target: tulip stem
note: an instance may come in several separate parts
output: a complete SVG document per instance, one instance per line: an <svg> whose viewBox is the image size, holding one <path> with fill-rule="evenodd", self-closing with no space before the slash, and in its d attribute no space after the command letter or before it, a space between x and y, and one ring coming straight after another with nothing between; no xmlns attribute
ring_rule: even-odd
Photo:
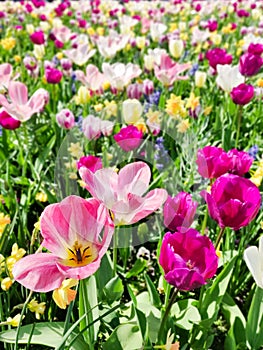
<svg viewBox="0 0 263 350"><path fill-rule="evenodd" d="M242 114L242 107L243 106L239 105L237 111L237 130L236 137L235 148L239 147L238 146L239 139L240 133L241 124Z"/></svg>
<svg viewBox="0 0 263 350"><path fill-rule="evenodd" d="M162 319L158 334L158 343L161 343L162 341L164 329L166 322L172 306L173 305L177 295L179 291L179 289L174 289L173 293L166 308L165 312Z"/></svg>
<svg viewBox="0 0 263 350"><path fill-rule="evenodd" d="M118 247L117 249L118 237L118 229L114 232L113 237L113 274L115 275L117 271L117 251Z"/></svg>
<svg viewBox="0 0 263 350"><path fill-rule="evenodd" d="M205 234L205 230L207 225L208 215L208 211L207 206L206 208L202 224L201 230L201 234L203 235Z"/></svg>
<svg viewBox="0 0 263 350"><path fill-rule="evenodd" d="M215 245L215 246L216 251L218 247L224 232L225 228L225 227L221 228L220 227L220 231L217 238Z"/></svg>

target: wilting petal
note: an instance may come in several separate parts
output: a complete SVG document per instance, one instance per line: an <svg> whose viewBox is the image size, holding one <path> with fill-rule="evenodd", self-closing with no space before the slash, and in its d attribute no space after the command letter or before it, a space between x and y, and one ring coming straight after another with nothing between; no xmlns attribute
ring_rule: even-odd
<svg viewBox="0 0 263 350"><path fill-rule="evenodd" d="M13 103L20 105L23 105L27 103L28 99L28 95L27 86L20 82L10 82L9 85L8 89L9 95Z"/></svg>
<svg viewBox="0 0 263 350"><path fill-rule="evenodd" d="M58 270L57 263L57 258L55 255L47 253L39 253L37 254L29 255L20 260L14 265L13 272L14 277L16 281L17 281L27 288L34 291L39 292L47 292L59 288L61 284L65 277L62 272Z"/></svg>

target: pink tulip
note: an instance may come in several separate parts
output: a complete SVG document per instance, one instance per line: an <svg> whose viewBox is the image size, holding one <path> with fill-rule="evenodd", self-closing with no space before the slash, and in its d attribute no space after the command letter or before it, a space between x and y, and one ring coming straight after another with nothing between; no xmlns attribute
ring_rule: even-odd
<svg viewBox="0 0 263 350"><path fill-rule="evenodd" d="M91 140L96 139L98 139L101 135L102 133L105 137L111 135L113 129L114 123L110 121L100 119L99 117L96 117L92 115L88 115L87 117L83 119L82 125L83 133L87 139Z"/></svg>
<svg viewBox="0 0 263 350"><path fill-rule="evenodd" d="M211 179L216 178L228 172L231 167L231 161L228 155L222 148L211 146L207 146L202 149L198 149L197 158L196 162L198 166L198 170L199 174L205 178L209 178Z"/></svg>
<svg viewBox="0 0 263 350"><path fill-rule="evenodd" d="M143 93L143 85L138 83L136 83L128 85L126 90L128 98L131 99L138 99L138 100L142 97Z"/></svg>
<svg viewBox="0 0 263 350"><path fill-rule="evenodd" d="M84 156L79 159L77 163L77 168L79 169L82 167L84 167L88 169L94 173L98 170L103 168L103 166L101 158L93 156L94 155L90 155L88 156Z"/></svg>
<svg viewBox="0 0 263 350"><path fill-rule="evenodd" d="M60 287L63 280L67 278L80 279L86 278L94 273L100 266L101 259L107 250L111 240L114 231L114 227L106 209L99 201L93 198L86 200L74 195L65 198L59 203L49 205L44 210L40 218L40 226L43 239L42 246L50 252L32 254L23 258L16 263L13 269L14 279L27 288L37 292L47 292ZM103 230L103 238L100 236Z"/></svg>
<svg viewBox="0 0 263 350"><path fill-rule="evenodd" d="M3 128L11 130L14 130L20 127L21 123L20 121L13 118L2 108L0 110L0 124Z"/></svg>
<svg viewBox="0 0 263 350"><path fill-rule="evenodd" d="M263 64L263 60L260 55L247 52L240 57L239 62L239 70L242 75L249 77L257 74L260 70Z"/></svg>
<svg viewBox="0 0 263 350"><path fill-rule="evenodd" d="M255 55L261 55L263 52L263 45L259 43L255 44L251 43L248 47L247 51L249 51L247 52Z"/></svg>
<svg viewBox="0 0 263 350"><path fill-rule="evenodd" d="M63 128L66 129L71 129L75 124L75 118L72 112L68 109L62 109L56 116L57 123Z"/></svg>
<svg viewBox="0 0 263 350"><path fill-rule="evenodd" d="M236 175L242 176L249 172L251 166L254 160L254 158L248 154L249 153L243 151L239 151L236 149L232 149L227 153L231 160L231 167L229 172Z"/></svg>
<svg viewBox="0 0 263 350"><path fill-rule="evenodd" d="M196 211L198 204L197 202L193 201L191 195L185 192L180 192L174 197L168 196L168 197L164 205L163 211L164 219L164 226L173 232L179 230L182 232L184 232L186 228L189 228L193 222Z"/></svg>
<svg viewBox="0 0 263 350"><path fill-rule="evenodd" d="M126 152L128 152L137 148L138 148L142 141L143 136L143 132L139 130L136 126L132 125L128 125L128 126L121 129L118 133L114 135L114 139L121 148Z"/></svg>
<svg viewBox="0 0 263 350"><path fill-rule="evenodd" d="M230 94L231 97L234 103L238 105L245 105L247 104L253 99L254 95L254 87L251 85L243 83L242 83L237 86L233 88Z"/></svg>
<svg viewBox="0 0 263 350"><path fill-rule="evenodd" d="M217 64L225 65L226 64L231 64L232 62L232 56L229 54L227 54L226 50L219 48L214 48L212 49L207 51L206 54L206 58L208 59L210 67L211 66L215 71L216 69Z"/></svg>
<svg viewBox="0 0 263 350"><path fill-rule="evenodd" d="M60 70L53 68L49 67L51 68L46 69L45 74L46 79L48 83L53 84L58 84L61 80L63 76L63 74Z"/></svg>
<svg viewBox="0 0 263 350"><path fill-rule="evenodd" d="M75 70L76 80L78 80L79 81L88 88L93 91L97 91L101 89L102 89L103 84L106 80L104 74L103 75L95 65L89 64L86 68L86 76L83 71L79 70Z"/></svg>
<svg viewBox="0 0 263 350"><path fill-rule="evenodd" d="M28 93L27 86L20 82L15 82L13 81L9 83L8 90L9 95L11 102L10 104L4 95L0 94L0 103L5 109L7 113L11 115L14 119L19 120L22 122L26 121L31 118L32 115L36 113L41 112L48 101L49 96L47 91L41 88L34 93L28 101Z"/></svg>
<svg viewBox="0 0 263 350"><path fill-rule="evenodd" d="M81 167L79 171L81 178L86 184L86 188L92 195L94 197L100 200L113 213L114 223L117 225L127 225L135 223L149 215L158 209L163 204L167 197L167 192L163 189L155 189L150 191L147 195L143 196L143 194L147 191L151 176L151 172L149 166L143 162L137 162L124 166L117 174L113 169L105 168L99 170L94 173L88 169Z"/></svg>
<svg viewBox="0 0 263 350"><path fill-rule="evenodd" d="M185 232L166 233L163 239L160 252L159 262L163 269L165 274L164 277L167 282L180 290L186 291L201 287L202 285L206 284L206 281L214 276L217 270L218 264L218 258L214 247L211 241L208 237L202 235L197 231L193 229L190 229Z"/></svg>
<svg viewBox="0 0 263 350"><path fill-rule="evenodd" d="M45 39L44 34L42 31L38 31L34 32L34 33L30 35L30 39L33 43L37 45L41 45L45 43Z"/></svg>
<svg viewBox="0 0 263 350"><path fill-rule="evenodd" d="M154 67L154 72L156 77L160 82L166 86L170 86L171 85L177 80L184 80L188 79L188 76L180 76L179 74L192 67L190 63L180 64L176 62L175 62L166 54L162 54L161 56L161 60L159 65L155 64Z"/></svg>
<svg viewBox="0 0 263 350"><path fill-rule="evenodd" d="M8 63L2 63L4 64L0 64L0 85L1 85L7 88L8 87L8 83L10 82L12 74L12 65Z"/></svg>
<svg viewBox="0 0 263 350"><path fill-rule="evenodd" d="M235 230L237 230L244 226L247 226L256 216L260 208L261 198L258 188L248 179L236 175L226 174L217 179L211 187L211 194L203 190L201 194L207 203L208 207L209 215L218 223L221 228L225 227L229 227Z"/></svg>

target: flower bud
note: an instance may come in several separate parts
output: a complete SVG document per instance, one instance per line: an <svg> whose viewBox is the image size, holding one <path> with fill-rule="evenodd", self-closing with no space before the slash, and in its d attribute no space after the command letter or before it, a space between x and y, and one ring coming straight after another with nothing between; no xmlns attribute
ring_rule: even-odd
<svg viewBox="0 0 263 350"><path fill-rule="evenodd" d="M200 88L204 87L206 81L207 75L205 72L197 71L196 70L195 77L195 83L196 87Z"/></svg>
<svg viewBox="0 0 263 350"><path fill-rule="evenodd" d="M253 99L254 95L254 87L251 85L245 84L243 83L233 88L230 94L231 97L234 103L240 105L245 105L247 104Z"/></svg>
<svg viewBox="0 0 263 350"><path fill-rule="evenodd" d="M134 124L139 121L143 111L143 108L141 104L138 100L134 99L127 99L129 100L125 100L122 105L122 115L125 122L125 123L130 124Z"/></svg>
<svg viewBox="0 0 263 350"><path fill-rule="evenodd" d="M57 123L63 128L67 129L71 129L75 124L75 118L72 112L68 109L62 109L56 116Z"/></svg>
<svg viewBox="0 0 263 350"><path fill-rule="evenodd" d="M184 44L183 40L177 39L173 39L169 40L169 51L174 58L180 58L183 52L184 48Z"/></svg>

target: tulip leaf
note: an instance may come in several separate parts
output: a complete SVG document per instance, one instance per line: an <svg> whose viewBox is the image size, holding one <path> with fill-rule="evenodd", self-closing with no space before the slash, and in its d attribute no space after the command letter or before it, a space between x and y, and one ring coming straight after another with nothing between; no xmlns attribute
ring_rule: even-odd
<svg viewBox="0 0 263 350"><path fill-rule="evenodd" d="M147 265L147 261L143 259L139 258L141 259L137 259L135 263L131 269L127 272L126 277L126 278L130 278L136 276L145 269Z"/></svg>
<svg viewBox="0 0 263 350"><path fill-rule="evenodd" d="M192 299L184 299L186 300L181 300L174 304L171 309L171 316L175 316L175 324L179 327L186 330L191 330L193 326L193 324L197 324L201 319L201 317L197 308L192 304L196 303L196 300Z"/></svg>
<svg viewBox="0 0 263 350"><path fill-rule="evenodd" d="M263 334L262 330L263 324L263 289L257 286L251 303L251 305L248 314L246 329L246 332L247 340L251 347L251 349L259 349L263 344Z"/></svg>
<svg viewBox="0 0 263 350"><path fill-rule="evenodd" d="M107 340L103 345L103 350L136 350L140 349L143 345L143 340L138 326L134 324L122 324L116 328Z"/></svg>
<svg viewBox="0 0 263 350"><path fill-rule="evenodd" d="M155 286L149 276L145 273L144 275L148 292L149 292L150 299L152 304L157 307L160 307L161 303L161 301L159 295Z"/></svg>
<svg viewBox="0 0 263 350"><path fill-rule="evenodd" d="M147 321L144 313L132 305L134 307L135 313L138 323L139 328L143 339L146 340L148 337L148 332Z"/></svg>
<svg viewBox="0 0 263 350"><path fill-rule="evenodd" d="M104 292L108 303L111 304L115 301L119 299L122 295L124 291L123 283L122 283L121 279L117 276L116 276L110 280L106 285L104 288Z"/></svg>
<svg viewBox="0 0 263 350"><path fill-rule="evenodd" d="M60 344L63 337L64 326L64 322L49 322L51 323L41 322L43 323L31 324L25 325L20 327L19 331L19 335L18 344L28 344L29 341L31 345L32 344L37 344L47 346L52 348L56 348ZM6 343L10 343L15 344L16 340L17 329L12 329L0 333L0 341ZM84 341L82 336L79 335L74 342L71 347L72 350L83 350L88 349L87 345ZM69 341L78 334L73 331L68 340ZM34 328L32 333L32 327Z"/></svg>
<svg viewBox="0 0 263 350"><path fill-rule="evenodd" d="M237 345L242 345L246 344L246 338L245 334L246 320L243 314L235 302L227 292L223 298L222 302L222 306L221 310L226 320L230 326L225 342L225 349L234 350Z"/></svg>

